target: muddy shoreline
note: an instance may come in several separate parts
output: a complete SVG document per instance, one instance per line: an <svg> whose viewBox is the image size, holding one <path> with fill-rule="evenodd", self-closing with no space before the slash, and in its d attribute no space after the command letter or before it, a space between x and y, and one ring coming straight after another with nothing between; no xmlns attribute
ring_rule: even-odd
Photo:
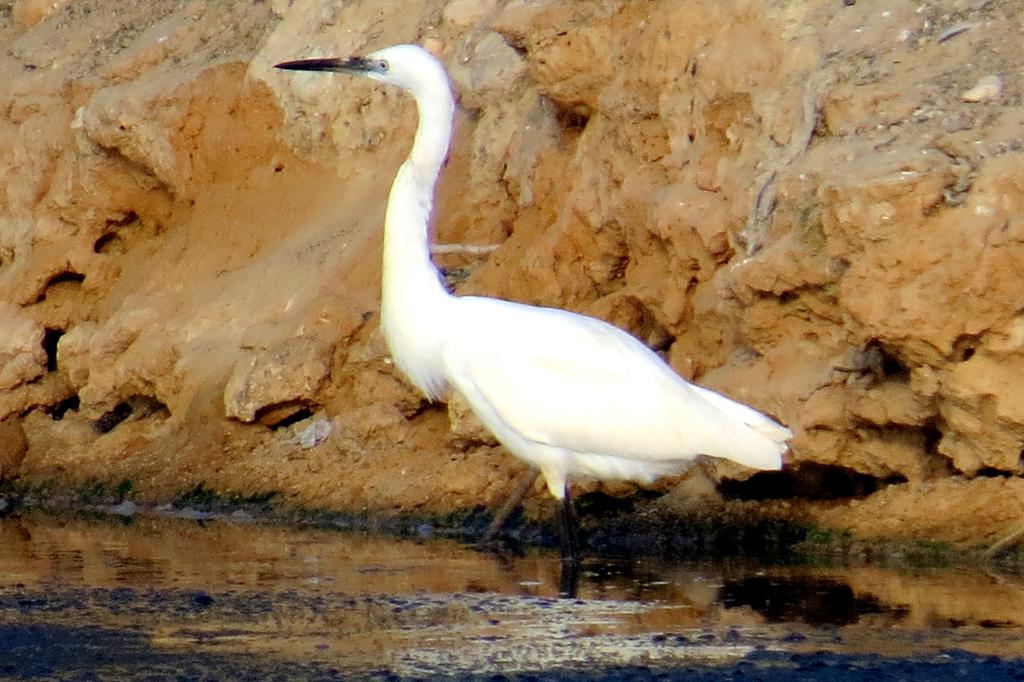
<svg viewBox="0 0 1024 682"><path fill-rule="evenodd" d="M576 499L576 508L584 529L583 540L591 556L645 556L684 560L747 558L770 564L814 563L818 564L938 567L970 567L1018 573L1024 570L1024 547L1013 545L993 554L983 548L959 546L927 539L857 537L809 523L799 524L788 518L759 518L741 514L722 514L720 509L686 514L651 506L633 510L615 506L618 502L600 494ZM471 545L482 540L491 520L491 511L483 507L449 513L384 513L367 510L353 512L309 508L280 502L270 495L247 498L219 495L202 486L162 503L135 501L126 495L131 489L98 485L76 489L47 487L38 489L4 483L0 488L0 517L13 514L40 512L48 516L128 522L137 517L229 522L364 533L411 539L445 538ZM528 548L557 548L558 537L554 519L538 520L516 511L502 531L496 547L516 553Z"/></svg>

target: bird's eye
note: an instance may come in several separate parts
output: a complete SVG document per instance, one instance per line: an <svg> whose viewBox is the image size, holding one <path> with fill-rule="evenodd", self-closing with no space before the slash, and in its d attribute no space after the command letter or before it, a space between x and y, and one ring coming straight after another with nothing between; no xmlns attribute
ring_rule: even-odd
<svg viewBox="0 0 1024 682"><path fill-rule="evenodd" d="M387 61L382 59L383 60L379 60L378 65L379 70L383 72L388 70L389 65Z"/></svg>

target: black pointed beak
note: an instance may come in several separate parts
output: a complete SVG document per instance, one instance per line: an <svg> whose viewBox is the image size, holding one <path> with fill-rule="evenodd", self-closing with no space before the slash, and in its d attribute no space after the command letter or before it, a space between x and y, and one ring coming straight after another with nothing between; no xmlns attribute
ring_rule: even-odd
<svg viewBox="0 0 1024 682"><path fill-rule="evenodd" d="M375 71L377 62L361 57L350 57L348 58L324 58L289 61L276 64L275 68L290 70L351 73L363 73Z"/></svg>

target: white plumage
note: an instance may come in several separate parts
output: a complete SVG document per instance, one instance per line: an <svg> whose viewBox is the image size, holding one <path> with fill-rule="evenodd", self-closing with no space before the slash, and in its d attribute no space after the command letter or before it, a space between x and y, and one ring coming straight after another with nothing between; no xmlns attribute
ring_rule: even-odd
<svg viewBox="0 0 1024 682"><path fill-rule="evenodd" d="M414 96L420 116L414 146L393 182L386 213L382 291L382 327L395 363L430 400L444 399L451 388L461 393L474 412L508 450L541 472L553 497L565 499L567 479L576 476L649 482L658 476L680 470L700 454L725 458L756 469L779 470L791 431L755 410L681 378L656 354L627 333L600 320L564 311L481 297L454 297L446 291L430 258L428 229L434 186L449 145L454 104L445 70L433 56L418 46L400 45L350 59L317 59L279 64L281 68L352 73L402 87Z"/></svg>
<svg viewBox="0 0 1024 682"><path fill-rule="evenodd" d="M440 353L446 378L499 440L516 455L542 471L552 495L562 499L567 476L579 475L601 479L623 479L647 482L660 475L679 470L699 454L723 457L757 469L779 469L789 431L752 409L682 380L653 352L630 335L602 321L556 309L534 307L484 298L454 298L456 322Z"/></svg>

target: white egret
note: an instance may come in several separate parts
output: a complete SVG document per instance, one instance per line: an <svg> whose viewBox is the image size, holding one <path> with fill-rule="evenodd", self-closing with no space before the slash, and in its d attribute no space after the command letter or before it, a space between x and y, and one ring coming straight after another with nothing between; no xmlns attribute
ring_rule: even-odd
<svg viewBox="0 0 1024 682"><path fill-rule="evenodd" d="M724 458L760 470L779 470L792 432L754 409L682 379L655 353L623 330L600 320L561 310L474 296L456 297L447 291L429 253L429 224L435 184L449 147L455 102L442 64L418 45L397 45L359 57L298 60L277 64L282 69L337 72L361 76L402 88L414 97L420 117L412 148L393 181L387 206L384 229L381 317L383 333L396 365L429 400L444 400L452 389L460 393L480 420L505 448L542 474L550 493L559 501L563 557L575 558L580 551L566 485L570 476L648 482L661 475L679 471L701 454Z"/></svg>

